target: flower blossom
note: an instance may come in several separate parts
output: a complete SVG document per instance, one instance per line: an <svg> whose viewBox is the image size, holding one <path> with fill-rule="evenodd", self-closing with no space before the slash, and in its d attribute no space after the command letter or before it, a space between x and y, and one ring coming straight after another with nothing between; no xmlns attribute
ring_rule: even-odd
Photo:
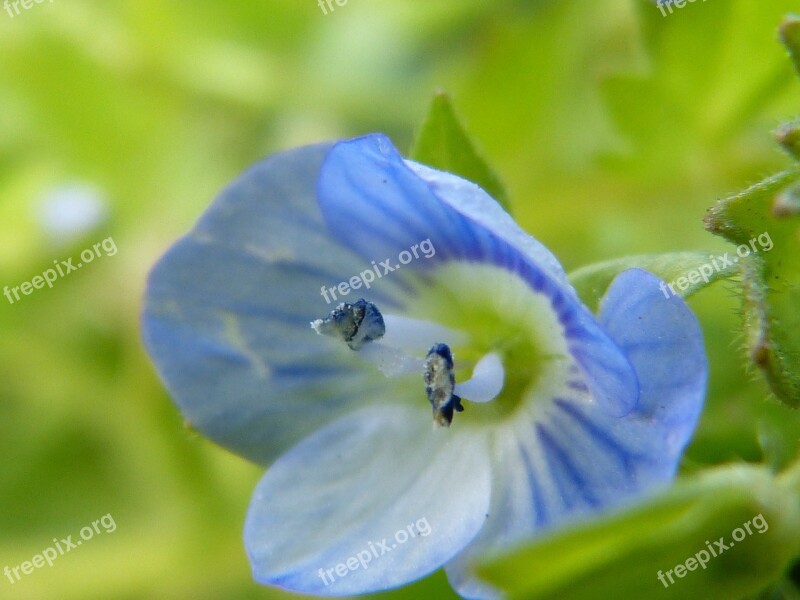
<svg viewBox="0 0 800 600"><path fill-rule="evenodd" d="M657 276L635 268L619 274L607 290L596 316L582 304L554 255L526 233L481 188L461 178L403 159L385 136L375 134L351 140L285 151L256 164L225 189L192 229L161 258L150 275L143 314L144 341L167 388L191 426L222 446L269 468L254 493L245 523L245 544L256 581L308 594L346 596L404 585L443 566L453 587L465 598L494 598L499 592L474 576L474 561L558 526L636 501L674 478L680 457L696 425L705 392L707 365L698 322L681 298L662 296Z"/></svg>

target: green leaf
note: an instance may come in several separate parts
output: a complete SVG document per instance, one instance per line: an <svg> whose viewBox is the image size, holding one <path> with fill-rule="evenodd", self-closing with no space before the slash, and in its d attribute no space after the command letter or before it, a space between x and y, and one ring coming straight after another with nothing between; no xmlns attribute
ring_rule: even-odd
<svg viewBox="0 0 800 600"><path fill-rule="evenodd" d="M797 467L777 478L767 468L739 465L715 469L677 485L667 492L632 510L557 531L504 557L495 558L478 569L482 577L510 594L511 598L567 600L593 600L597 598L630 598L698 600L738 600L776 581L800 548L800 489ZM694 567L678 577L674 569L681 564ZM714 541L721 539L730 548L720 552ZM708 550L709 544L719 553L714 557ZM667 587L658 578L659 571L663 574ZM672 583L666 574L671 569Z"/></svg>
<svg viewBox="0 0 800 600"><path fill-rule="evenodd" d="M774 176L735 196L722 200L709 210L705 218L708 230L738 245L736 252L754 246L753 240L769 241L769 250L751 254L742 260L744 299L744 326L750 358L762 371L773 393L787 405L796 408L800 405L800 212L798 204L800 169L794 168Z"/></svg>
<svg viewBox="0 0 800 600"><path fill-rule="evenodd" d="M769 252L754 253L743 260L744 327L750 358L762 371L773 393L786 404L794 408L800 407L800 295L800 183L800 167L796 166L772 177L735 196L720 201L708 211L705 221L708 230L738 245L737 252L753 245L753 240L769 239ZM795 17L786 17L780 28L780 35L800 74L800 21ZM793 122L782 125L776 133L777 140L795 160L800 160L800 124Z"/></svg>
<svg viewBox="0 0 800 600"><path fill-rule="evenodd" d="M712 254L701 252L678 252L675 253L630 256L585 266L569 274L569 280L576 290L581 300L596 313L599 302L614 278L623 271L633 268L644 269L658 276L670 285L676 294L684 298L689 296L718 280L739 274L740 270L735 257L724 262ZM671 293L666 289L666 294Z"/></svg>
<svg viewBox="0 0 800 600"><path fill-rule="evenodd" d="M743 260L744 327L750 358L762 371L773 393L787 405L794 408L800 407L800 301L800 183L800 166L795 166L764 181L735 196L720 201L708 211L705 219L708 230L738 245L737 252L753 245L753 240L769 240L769 252L754 253ZM779 29L780 36L800 75L800 19L791 16L784 19ZM776 133L776 139L796 161L800 161L800 124L796 121L782 125Z"/></svg>
<svg viewBox="0 0 800 600"><path fill-rule="evenodd" d="M505 210L509 210L508 198L497 176L477 152L464 128L458 120L448 96L443 92L438 92L433 99L428 113L409 156L413 160L426 165L458 175L480 186L502 206Z"/></svg>

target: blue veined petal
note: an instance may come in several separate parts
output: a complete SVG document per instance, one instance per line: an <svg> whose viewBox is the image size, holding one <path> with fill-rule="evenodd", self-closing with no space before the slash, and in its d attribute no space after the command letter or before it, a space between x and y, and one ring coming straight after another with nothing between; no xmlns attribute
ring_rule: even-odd
<svg viewBox="0 0 800 600"><path fill-rule="evenodd" d="M508 213L478 185L447 172L440 171L406 159L405 164L418 176L424 180L435 195L453 209L463 214L518 249L524 254L535 259L536 263L557 281L572 291L565 272L556 258L544 245L521 229Z"/></svg>
<svg viewBox="0 0 800 600"><path fill-rule="evenodd" d="M501 551L530 536L550 519L545 507L545 491L531 471L530 458L512 427L496 431L493 440L493 494L488 517L484 526L476 537L464 551L446 565L447 576L453 588L464 598L491 599L501 598L500 591L473 576L472 562L486 557L488 553Z"/></svg>
<svg viewBox="0 0 800 600"><path fill-rule="evenodd" d="M455 176L435 171L404 161L385 136L376 134L337 144L328 155L321 170L318 189L320 208L332 234L367 260L396 255L428 239L435 249L435 260L417 260L402 268L430 271L448 260L489 263L517 274L536 292L548 298L563 327L570 351L586 375L586 381L596 402L614 417L627 414L638 402L638 384L634 370L624 355L598 325L594 318L577 299L551 254L503 216L497 204L474 186Z"/></svg>
<svg viewBox="0 0 800 600"><path fill-rule="evenodd" d="M360 594L398 586L417 579L443 565L473 538L484 522L490 498L490 460L485 435L453 431L444 432L419 427L417 412L401 407L370 407L337 421L312 435L278 459L260 482L252 500L245 526L245 543L256 580L303 593L323 595Z"/></svg>
<svg viewBox="0 0 800 600"><path fill-rule="evenodd" d="M673 479L682 452L697 423L705 392L707 365L701 331L694 315L680 297L663 298L660 279L644 271L632 269L617 276L602 302L599 321L629 357L637 372L641 388L639 405L624 418L613 418L589 401L586 388L579 379L562 378L560 390L540 390L550 395L551 402L537 404L526 420L518 421L514 434L504 433L495 439L496 455L495 480L494 489L499 492L493 500L486 526L464 552L447 565L448 577L455 588L467 598L498 598L497 591L472 577L470 563L487 551L510 546L539 532L598 510L606 510L631 502Z"/></svg>
<svg viewBox="0 0 800 600"><path fill-rule="evenodd" d="M320 174L319 187L320 207L332 233L363 256L371 258L395 256L401 251L429 238L434 242L437 258L493 262L511 268L515 259L524 258L565 288L569 288L565 274L557 260L543 245L523 231L501 207L478 186L457 176L403 159L385 135L374 134L336 144L328 156ZM439 261L418 260L405 267L423 269ZM518 251L510 254L509 247Z"/></svg>
<svg viewBox="0 0 800 600"><path fill-rule="evenodd" d="M663 441L667 452L660 456L664 475L671 475L677 466L676 462L693 433L702 409L706 388L708 368L701 328L696 317L681 298L673 295L666 299L661 290L662 280L641 269L632 269L619 274L603 299L599 314L599 322L624 351L636 369L640 385L640 403L635 412L638 418L660 424L659 443Z"/></svg>
<svg viewBox="0 0 800 600"><path fill-rule="evenodd" d="M362 405L392 399L395 389L373 369L367 369L344 344L315 335L308 322L327 315L336 303L327 304L319 292L322 285L334 286L365 269L362 259L330 236L320 214L316 198L316 184L320 165L330 146L314 146L278 154L254 166L223 191L192 231L168 251L150 273L143 311L143 337L148 350L172 396L188 421L205 435L240 454L264 464L325 423ZM370 290L367 297L385 309L396 307L403 292L388 277L379 289Z"/></svg>

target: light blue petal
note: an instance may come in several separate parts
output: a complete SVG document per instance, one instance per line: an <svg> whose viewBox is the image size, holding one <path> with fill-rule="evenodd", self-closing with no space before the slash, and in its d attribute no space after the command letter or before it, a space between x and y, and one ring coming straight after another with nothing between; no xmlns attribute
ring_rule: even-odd
<svg viewBox="0 0 800 600"><path fill-rule="evenodd" d="M364 268L361 258L329 236L316 201L317 175L328 146L315 146L275 155L251 168L224 190L190 233L175 244L155 266L149 278L143 312L143 339L169 392L189 422L208 437L242 455L264 464L323 424L368 403L391 400L395 391L374 368L366 368L344 344L316 335L308 322L327 315L336 303L326 304L319 287L344 281ZM388 278L380 289L372 288L366 297L386 309L394 307L402 292Z"/></svg>
<svg viewBox="0 0 800 600"><path fill-rule="evenodd" d="M638 386L634 370L624 355L597 324L594 318L577 299L552 255L537 242L520 231L488 196L456 176L423 168L404 161L387 137L376 134L337 144L328 155L322 168L319 183L319 203L325 220L332 234L367 260L398 256L403 251L428 240L435 249L435 260L416 260L402 268L430 272L445 261L488 263L517 274L536 292L548 298L562 325L572 354L586 375L586 380L597 403L613 416L621 416L633 409L638 399Z"/></svg>
<svg viewBox="0 0 800 600"><path fill-rule="evenodd" d="M665 298L659 287L662 281L648 273L634 268L616 277L601 305L600 322L628 356L635 367L641 387L639 405L624 418L613 418L593 404L575 369L565 377L560 391L550 393L550 402L540 403L516 424L515 433L501 435L495 440L497 460L505 470L495 470L495 489L489 520L474 542L446 568L452 584L466 598L497 598L497 593L474 578L469 564L483 553L510 546L541 531L597 511L607 510L636 500L673 480L682 452L697 423L705 392L707 365L701 331L694 315L680 297Z"/></svg>
<svg viewBox="0 0 800 600"><path fill-rule="evenodd" d="M640 403L635 412L638 418L659 423L661 432L659 439L665 444L667 453L660 458L667 475L671 475L684 448L693 433L702 410L706 387L708 367L701 328L694 314L680 297L670 294L668 299L662 292L662 281L654 275L640 269L631 269L617 276L602 302L599 315L599 322L627 355L636 370L640 385Z"/></svg>
<svg viewBox="0 0 800 600"><path fill-rule="evenodd" d="M277 460L259 484L249 509L245 527L245 543L256 580L298 592L321 595L344 595L365 593L402 585L430 573L448 561L471 540L483 524L490 500L490 465L485 435L420 427L416 412L400 407L371 407L335 422L312 435Z"/></svg>

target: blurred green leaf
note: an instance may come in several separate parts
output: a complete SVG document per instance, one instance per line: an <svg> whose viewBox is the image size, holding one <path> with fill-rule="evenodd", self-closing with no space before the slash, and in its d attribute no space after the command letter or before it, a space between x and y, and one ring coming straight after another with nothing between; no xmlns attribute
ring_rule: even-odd
<svg viewBox="0 0 800 600"><path fill-rule="evenodd" d="M793 122L782 125L776 132L776 139L787 152L793 157L798 160L800 160L800 122Z"/></svg>
<svg viewBox="0 0 800 600"><path fill-rule="evenodd" d="M509 593L512 598L567 600L593 600L599 598L679 598L683 600L738 600L776 581L800 548L797 532L800 526L800 467L800 463L780 477L775 477L767 468L741 465L719 468L679 484L664 494L630 511L555 532L537 542L484 565L480 571L485 579ZM694 557L693 567L667 587L658 579L658 572L665 573ZM708 554L708 545L719 548L714 542L721 539L729 547L715 557ZM749 526L752 533L737 542L733 542L734 529ZM699 568L699 558L707 563Z"/></svg>
<svg viewBox="0 0 800 600"><path fill-rule="evenodd" d="M800 74L800 18L792 15L785 18L779 29L781 39L788 50L798 74Z"/></svg>
<svg viewBox="0 0 800 600"><path fill-rule="evenodd" d="M741 1L689 3L665 17L650 0L641 0L637 5L643 33L642 40L647 58L632 69L622 70L605 78L602 91L608 109L618 130L624 137L619 149L607 156L610 164L632 167L651 180L684 176L695 171L699 161L715 161L721 153L729 153L735 140L754 125L761 112L792 84L784 57L772 38L764 35L765 29L775 30L775 11L787 11L797 5L790 0L772 0L768 11L763 3ZM754 51L762 58L758 62L749 59Z"/></svg>
<svg viewBox="0 0 800 600"><path fill-rule="evenodd" d="M569 274L569 279L583 302L596 312L599 306L599 302L612 281L619 273L632 268L639 268L653 273L672 286L675 293L685 298L708 286L718 280L734 276L740 272L736 263L723 266L714 260L715 256L702 252L677 252L675 253L630 256L585 266Z"/></svg>
<svg viewBox="0 0 800 600"><path fill-rule="evenodd" d="M782 428L786 422L780 422L763 417L757 422L757 437L763 456L764 462L774 470L779 471L788 466L798 456L798 443L796 435L788 435Z"/></svg>
<svg viewBox="0 0 800 600"><path fill-rule="evenodd" d="M432 101L427 115L410 153L410 158L423 164L458 175L480 186L502 206L505 210L509 210L508 198L498 178L493 171L477 152L466 131L457 118L448 95L444 92L437 92Z"/></svg>

